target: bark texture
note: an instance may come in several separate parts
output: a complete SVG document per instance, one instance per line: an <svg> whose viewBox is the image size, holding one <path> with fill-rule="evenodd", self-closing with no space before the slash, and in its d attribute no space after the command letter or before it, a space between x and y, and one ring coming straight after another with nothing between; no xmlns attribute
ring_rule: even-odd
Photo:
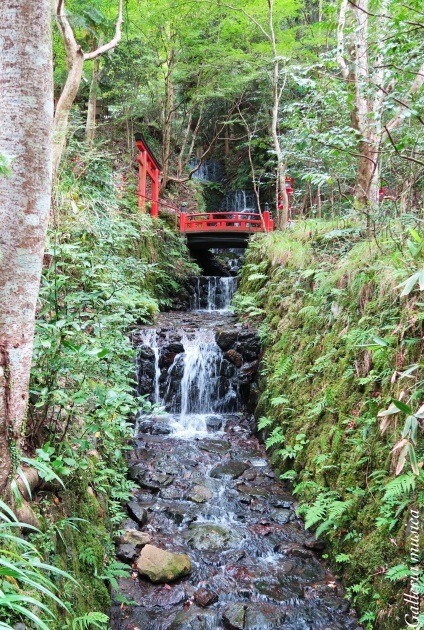
<svg viewBox="0 0 424 630"><path fill-rule="evenodd" d="M11 166L12 176L0 176L0 441L0 492L6 488L11 470L11 447L19 445L28 397L28 385L32 354L35 314L50 206L52 173L53 87L50 0L10 0L3 4L0 25L0 153L13 159Z"/></svg>

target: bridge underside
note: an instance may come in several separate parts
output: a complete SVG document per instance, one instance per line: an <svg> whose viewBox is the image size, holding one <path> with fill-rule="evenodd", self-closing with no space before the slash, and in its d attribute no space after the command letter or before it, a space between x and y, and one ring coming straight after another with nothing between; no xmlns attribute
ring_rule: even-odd
<svg viewBox="0 0 424 630"><path fill-rule="evenodd" d="M218 248L222 249L231 248L243 248L247 247L247 242L249 237L249 233L237 232L199 232L195 233L187 233L186 236L189 249L198 249L200 250L212 248Z"/></svg>

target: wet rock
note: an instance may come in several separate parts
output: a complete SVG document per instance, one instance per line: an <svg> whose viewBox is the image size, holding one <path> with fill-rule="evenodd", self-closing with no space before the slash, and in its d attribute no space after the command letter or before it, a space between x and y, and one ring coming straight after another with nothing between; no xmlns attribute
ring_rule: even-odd
<svg viewBox="0 0 424 630"><path fill-rule="evenodd" d="M166 517L174 522L179 525L185 521L190 522L194 520L194 516L190 516L186 508L177 503L168 505L164 511Z"/></svg>
<svg viewBox="0 0 424 630"><path fill-rule="evenodd" d="M284 547L283 543L279 548L279 553L282 553L287 556L291 556L300 558L304 559L313 558L313 552L309 550L299 546L288 545Z"/></svg>
<svg viewBox="0 0 424 630"><path fill-rule="evenodd" d="M214 432L218 431L222 428L223 424L223 418L220 416L208 416L206 419L206 426L208 430Z"/></svg>
<svg viewBox="0 0 424 630"><path fill-rule="evenodd" d="M169 368L173 363L177 355L185 352L184 346L178 342L172 342L162 348L161 348L159 356L159 368Z"/></svg>
<svg viewBox="0 0 424 630"><path fill-rule="evenodd" d="M273 507L280 508L287 508L287 509L293 506L294 502L294 500L292 496L288 493L287 494L287 495L282 494L282 495L275 497L270 498L270 502Z"/></svg>
<svg viewBox="0 0 424 630"><path fill-rule="evenodd" d="M141 526L145 524L147 520L147 513L146 509L141 506L140 504L135 501L132 501L127 504L127 509L131 518L132 518Z"/></svg>
<svg viewBox="0 0 424 630"><path fill-rule="evenodd" d="M289 522L294 519L294 514L291 510L282 508L284 509L277 509L271 512L270 517L273 520L280 524L285 524Z"/></svg>
<svg viewBox="0 0 424 630"><path fill-rule="evenodd" d="M151 542L151 536L146 532L141 532L137 530L133 529L127 529L121 537L121 542L125 544L126 543L134 546L140 548Z"/></svg>
<svg viewBox="0 0 424 630"><path fill-rule="evenodd" d="M224 627L229 630L243 630L245 627L245 618L246 606L241 603L233 603L228 605L223 613L223 619Z"/></svg>
<svg viewBox="0 0 424 630"><path fill-rule="evenodd" d="M217 331L215 338L216 342L221 349L221 350L226 351L233 347L236 342L239 335L238 331L233 329L222 329Z"/></svg>
<svg viewBox="0 0 424 630"><path fill-rule="evenodd" d="M264 603L255 603L247 606L245 613L245 621L244 630L280 630L285 627L289 628L290 626L284 624L285 618L285 611L280 607L275 605ZM310 626L305 625L301 626L294 626L295 630L305 630L310 628Z"/></svg>
<svg viewBox="0 0 424 630"><path fill-rule="evenodd" d="M230 443L224 440L212 439L204 439L199 444L199 449L204 451L223 454L227 452L230 448Z"/></svg>
<svg viewBox="0 0 424 630"><path fill-rule="evenodd" d="M191 570L191 564L189 556L185 554L178 554L172 553L148 544L142 550L139 558L137 562L137 568L140 574L155 583L165 583L185 576L189 574Z"/></svg>
<svg viewBox="0 0 424 630"><path fill-rule="evenodd" d="M258 369L259 362L260 361L256 360L249 363L244 363L240 369L239 376L239 382L242 384L247 384L251 383L254 379Z"/></svg>
<svg viewBox="0 0 424 630"><path fill-rule="evenodd" d="M192 607L178 613L170 625L170 630L208 630L219 627L218 625L217 612L212 610L207 610L196 607Z"/></svg>
<svg viewBox="0 0 424 630"><path fill-rule="evenodd" d="M132 564L137 556L138 556L139 550L137 550L135 546L129 543L125 543L120 545L119 545L117 549L115 554L119 560L125 563Z"/></svg>
<svg viewBox="0 0 424 630"><path fill-rule="evenodd" d="M291 557L280 561L278 567L280 572L278 577L282 585L289 585L294 580L298 581L300 579L304 582L314 581L315 582L320 581L325 579L325 571L322 565L314 558L305 558Z"/></svg>
<svg viewBox="0 0 424 630"><path fill-rule="evenodd" d="M227 549L238 546L241 541L241 537L239 533L235 528L229 529L219 525L203 523L194 523L189 526L189 531L187 536L190 543L193 548L200 551L215 551L223 549Z"/></svg>
<svg viewBox="0 0 424 630"><path fill-rule="evenodd" d="M240 477L250 466L246 463L238 461L229 461L223 464L219 464L212 469L210 473L210 477L219 479L226 477L233 479Z"/></svg>
<svg viewBox="0 0 424 630"><path fill-rule="evenodd" d="M172 429L168 426L164 424L160 424L154 426L151 431L152 435L169 435L172 433Z"/></svg>
<svg viewBox="0 0 424 630"><path fill-rule="evenodd" d="M161 488L159 495L161 498L166 499L174 500L175 499L181 499L183 494L182 490L179 488L174 486L170 486L165 488Z"/></svg>
<svg viewBox="0 0 424 630"><path fill-rule="evenodd" d="M201 607L206 607L212 605L218 601L218 594L214 591L204 588L199 588L194 594L194 600L197 605Z"/></svg>
<svg viewBox="0 0 424 630"><path fill-rule="evenodd" d="M271 576L267 576L254 582L255 589L259 594L264 596L273 601L278 602L288 601L293 598L299 598L303 596L303 590L302 586L295 583L289 588L283 587L275 577Z"/></svg>
<svg viewBox="0 0 424 630"><path fill-rule="evenodd" d="M315 551L323 551L325 548L325 544L323 541L315 539L309 539L305 540L304 545L307 549L311 549Z"/></svg>
<svg viewBox="0 0 424 630"><path fill-rule="evenodd" d="M138 530L138 523L132 519L130 518L128 518L124 520L121 526L122 529L127 530Z"/></svg>
<svg viewBox="0 0 424 630"><path fill-rule="evenodd" d="M155 359L155 355L153 350L150 346L143 344L138 347L138 355L139 359L142 359L147 360L154 363Z"/></svg>
<svg viewBox="0 0 424 630"><path fill-rule="evenodd" d="M141 488L145 488L157 493L161 488L170 485L174 480L172 476L158 473L151 473L145 469L144 465L137 464L130 467L128 473L129 478L137 483Z"/></svg>
<svg viewBox="0 0 424 630"><path fill-rule="evenodd" d="M164 586L156 588L153 592L149 599L149 606L156 606L166 608L182 603L186 598L186 594L184 589L178 586L169 587L169 585Z"/></svg>
<svg viewBox="0 0 424 630"><path fill-rule="evenodd" d="M240 353L245 361L252 361L258 358L261 348L261 344L260 339L258 333L254 332L247 331L245 332L240 332L238 336L237 342L234 346L235 350Z"/></svg>
<svg viewBox="0 0 424 630"><path fill-rule="evenodd" d="M207 488L206 486L196 485L191 489L187 495L187 499L196 503L203 503L211 499L213 495L212 491Z"/></svg>
<svg viewBox="0 0 424 630"><path fill-rule="evenodd" d="M237 486L237 491L248 495L252 497L257 497L268 498L270 494L270 490L266 488L258 487L242 483L238 483Z"/></svg>
<svg viewBox="0 0 424 630"><path fill-rule="evenodd" d="M233 349L229 349L229 350L225 352L225 358L239 368L242 364L243 363L243 359L242 355L235 350Z"/></svg>

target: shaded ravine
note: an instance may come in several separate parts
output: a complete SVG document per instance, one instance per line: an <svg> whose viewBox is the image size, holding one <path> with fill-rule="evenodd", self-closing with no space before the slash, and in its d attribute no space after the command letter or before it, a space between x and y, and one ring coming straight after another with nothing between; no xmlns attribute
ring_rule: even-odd
<svg viewBox="0 0 424 630"><path fill-rule="evenodd" d="M134 604L128 605L116 600L112 609L111 628L127 630L278 630L354 630L359 627L340 586L318 556L321 548L296 516L294 499L269 466L264 447L254 435L254 421L241 411L249 403L249 393L260 350L255 333L242 327L230 313L224 310L233 291L218 278L206 282L216 292L203 301L203 310L160 316L156 328L138 330L133 339L139 347L137 366L139 394L149 393L152 401L160 404L167 412L154 416L139 416L134 449L129 455L130 477L140 486L128 508L129 517L124 526L127 532L117 550L118 558L132 565L132 574L119 580L119 594ZM135 563L144 543L178 554L188 554L192 569L188 576L165 584L155 584L138 574ZM194 296L192 306L199 307L199 298ZM135 536L127 530L138 530Z"/></svg>

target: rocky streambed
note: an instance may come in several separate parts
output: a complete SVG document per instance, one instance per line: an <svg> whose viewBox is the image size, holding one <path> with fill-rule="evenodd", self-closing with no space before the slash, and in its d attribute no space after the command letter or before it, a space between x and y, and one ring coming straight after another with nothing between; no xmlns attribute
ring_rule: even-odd
<svg viewBox="0 0 424 630"><path fill-rule="evenodd" d="M343 590L320 558L324 547L305 530L295 511L295 502L287 487L270 468L264 448L255 435L255 424L251 414L245 412L255 393L254 379L260 356L260 345L256 332L243 328L230 314L210 312L210 300L207 304L208 313L192 312L161 316L155 329L141 330L134 336L139 348L138 368L139 392L147 394L164 409L164 413L139 418L134 446L129 456L130 476L138 487L128 507L128 516L116 556L129 565L128 576L119 579L119 595L112 608L111 627L116 630L278 630L356 630L359 625L344 596Z"/></svg>

